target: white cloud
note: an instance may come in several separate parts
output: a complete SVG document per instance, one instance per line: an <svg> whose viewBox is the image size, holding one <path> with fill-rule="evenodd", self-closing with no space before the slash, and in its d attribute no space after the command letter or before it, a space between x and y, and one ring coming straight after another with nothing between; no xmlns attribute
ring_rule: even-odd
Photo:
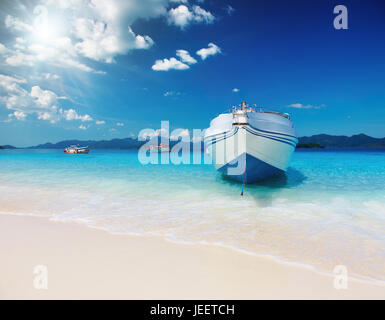
<svg viewBox="0 0 385 320"><path fill-rule="evenodd" d="M33 27L30 25L25 23L19 19L10 15L7 15L4 22L5 22L6 29L7 28L13 29L17 31L29 31L29 32L33 30Z"/></svg>
<svg viewBox="0 0 385 320"><path fill-rule="evenodd" d="M203 22L207 24L214 23L212 22L216 19L215 18L210 12L203 9L199 6L195 5L194 7L193 5L194 16L194 20L197 22Z"/></svg>
<svg viewBox="0 0 385 320"><path fill-rule="evenodd" d="M221 49L216 45L213 43L209 43L208 46L208 48L203 48L197 51L196 53L200 56L202 60L204 60L208 57L212 55L217 55L215 54L221 53Z"/></svg>
<svg viewBox="0 0 385 320"><path fill-rule="evenodd" d="M312 105L308 104L309 105L304 105L300 103L295 103L287 106L291 108L302 109L319 109L325 107L325 105L324 104L317 106L316 105Z"/></svg>
<svg viewBox="0 0 385 320"><path fill-rule="evenodd" d="M165 97L170 96L176 96L180 95L180 92L171 91L167 91L163 94Z"/></svg>
<svg viewBox="0 0 385 320"><path fill-rule="evenodd" d="M81 124L78 128L82 130L87 130L87 127Z"/></svg>
<svg viewBox="0 0 385 320"><path fill-rule="evenodd" d="M13 53L13 54L6 58L6 62L8 65L15 66L33 66L34 64L35 58L33 55L25 54L17 51Z"/></svg>
<svg viewBox="0 0 385 320"><path fill-rule="evenodd" d="M151 47L154 43L154 42L150 37L146 35L147 36L136 35L135 38L135 48L138 49L147 49Z"/></svg>
<svg viewBox="0 0 385 320"><path fill-rule="evenodd" d="M60 78L60 76L56 74L47 73L43 73L42 76L44 79L49 80L56 80Z"/></svg>
<svg viewBox="0 0 385 320"><path fill-rule="evenodd" d="M125 126L124 125L124 123L118 122L117 121L116 126L121 127Z"/></svg>
<svg viewBox="0 0 385 320"><path fill-rule="evenodd" d="M104 20L96 21L92 19L78 18L75 22L75 34L80 41L75 44L75 49L82 55L88 58L98 61L103 61L109 63L113 62L115 55L124 54L133 49L147 49L153 45L153 40L148 36L136 35L129 26L126 31L121 30L116 26L114 20L106 24Z"/></svg>
<svg viewBox="0 0 385 320"><path fill-rule="evenodd" d="M227 5L225 8L226 11L229 16L231 16L235 10L231 5Z"/></svg>
<svg viewBox="0 0 385 320"><path fill-rule="evenodd" d="M70 110L65 110L63 113L65 119L69 121L74 120L79 120L83 122L90 121L94 120L92 118L92 117L87 114L83 115L83 116L78 114L74 109L68 109Z"/></svg>
<svg viewBox="0 0 385 320"><path fill-rule="evenodd" d="M31 86L30 92L21 86L27 84L25 79L0 74L0 103L5 105L6 108L14 112L8 116L11 119L24 120L29 115L36 115L37 119L49 121L54 123L62 119L70 121L71 120L79 120L84 122L93 120L91 116L87 114L83 115L79 115L74 109L64 110L58 106L58 99L65 99L65 97L61 97L51 90L45 90L38 86Z"/></svg>
<svg viewBox="0 0 385 320"><path fill-rule="evenodd" d="M39 112L38 115L38 119L40 120L44 120L52 122L50 123L55 123L57 120L57 114L48 112Z"/></svg>
<svg viewBox="0 0 385 320"><path fill-rule="evenodd" d="M0 53L1 55L5 54L8 50L1 42L0 44Z"/></svg>
<svg viewBox="0 0 385 320"><path fill-rule="evenodd" d="M240 91L240 89L236 88L232 89L232 92L236 92L235 93Z"/></svg>
<svg viewBox="0 0 385 320"><path fill-rule="evenodd" d="M197 63L197 60L191 56L187 50L185 50L179 49L181 50L177 50L176 54L181 60L181 61L189 64L193 64Z"/></svg>
<svg viewBox="0 0 385 320"><path fill-rule="evenodd" d="M98 119L95 123L97 124L95 125L103 125L107 122L103 121L98 121Z"/></svg>
<svg viewBox="0 0 385 320"><path fill-rule="evenodd" d="M35 103L40 106L44 108L48 108L55 104L57 100L57 95L53 92L49 90L43 90L38 86L33 86L31 89L30 97L35 98Z"/></svg>
<svg viewBox="0 0 385 320"><path fill-rule="evenodd" d="M175 8L171 8L168 13L168 23L175 25L183 29L184 28L191 23L204 23L209 24L213 22L215 18L210 12L203 9L200 6L194 5L190 11L188 6L182 4Z"/></svg>
<svg viewBox="0 0 385 320"><path fill-rule="evenodd" d="M14 44L8 44L13 50L6 52L5 46L0 46L0 54L5 56L6 63L12 66L32 66L41 63L63 67L76 68L83 71L101 73L89 66L84 57L92 60L110 63L115 61L116 56L125 54L134 49L149 49L154 43L149 35L136 34L131 26L137 19L149 19L168 15L169 0L89 0L85 1L79 0L36 0L35 5L28 16L16 6L7 8L7 14L4 22L7 30L15 35Z"/></svg>
<svg viewBox="0 0 385 320"><path fill-rule="evenodd" d="M46 80L56 80L60 79L60 76L58 74L48 73L43 73L39 74L34 74L29 76L29 79L33 81L39 80L37 81Z"/></svg>
<svg viewBox="0 0 385 320"><path fill-rule="evenodd" d="M183 28L191 23L212 23L215 19L212 13L196 5L189 4L188 0L40 0L35 0L28 15L21 9L20 5L8 6L5 15L5 30L14 37L12 41L0 46L0 54L3 58L5 63L13 67L46 65L65 68L77 69L82 71L102 74L106 73L92 67L89 60L108 63L112 63L116 61L117 56L125 54L132 50L147 49L153 46L154 42L150 35L135 33L132 27L138 19L147 20L160 17L167 17L169 23ZM185 63L193 64L194 57L184 59L171 68L186 69ZM169 7L175 4L176 8Z"/></svg>
<svg viewBox="0 0 385 320"><path fill-rule="evenodd" d="M30 45L22 50L21 51L19 46L17 50L8 49L3 45L0 49L0 55L4 56L6 64L14 67L25 66L34 66L38 63L44 63L60 67L66 67L75 68L83 71L104 74L105 72L95 70L92 68L78 61L75 55L68 53L74 50L71 43L68 43L69 39L67 38L62 38L52 42L50 46L35 43Z"/></svg>
<svg viewBox="0 0 385 320"><path fill-rule="evenodd" d="M180 58L180 60L176 59L177 58L172 57L168 59L167 58L162 60L156 60L154 65L152 67L153 70L158 71L167 71L171 69L182 70L190 69L189 65L197 63L197 60L191 56L187 50L180 49L176 51L176 55ZM209 43L207 48L203 48L197 51L197 54L202 58L200 59L205 60L208 56L215 55L221 52L221 50L218 46L213 43Z"/></svg>
<svg viewBox="0 0 385 320"><path fill-rule="evenodd" d="M13 113L8 115L11 119L13 117L17 119L18 120L22 121L26 119L27 115L24 112L20 111L14 111Z"/></svg>
<svg viewBox="0 0 385 320"><path fill-rule="evenodd" d="M179 70L185 70L190 68L188 65L180 61L173 57L169 59L166 58L162 60L156 60L154 65L152 67L153 70L158 71L167 71L172 69Z"/></svg>
<svg viewBox="0 0 385 320"><path fill-rule="evenodd" d="M173 8L169 10L168 20L169 24L173 24L182 28L183 28L188 25L193 18L193 14L186 5L181 5L176 8Z"/></svg>
<svg viewBox="0 0 385 320"><path fill-rule="evenodd" d="M15 77L7 76L3 74L0 74L0 86L8 92L16 92L20 90L21 89L19 85L16 85L22 83L26 83L28 82L24 79L17 78Z"/></svg>

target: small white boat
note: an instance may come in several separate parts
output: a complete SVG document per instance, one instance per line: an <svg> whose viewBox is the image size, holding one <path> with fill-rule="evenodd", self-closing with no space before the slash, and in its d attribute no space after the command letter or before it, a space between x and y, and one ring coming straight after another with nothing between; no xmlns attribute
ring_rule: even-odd
<svg viewBox="0 0 385 320"><path fill-rule="evenodd" d="M149 146L148 150L150 150L150 152L161 153L166 152L170 152L170 150L169 146L164 144L160 144L159 146L157 145L153 145Z"/></svg>
<svg viewBox="0 0 385 320"><path fill-rule="evenodd" d="M246 102L242 102L242 106L238 108L233 106L231 113L227 113L221 114L212 120L208 129L206 130L204 139L207 151L213 158L217 170L234 179L246 183L250 183L269 178L280 174L286 171L291 157L295 149L298 142L289 114L272 111L268 111L261 108L247 106Z"/></svg>
<svg viewBox="0 0 385 320"><path fill-rule="evenodd" d="M90 150L87 145L87 147L72 146L68 146L70 147L65 148L64 153L73 154L88 154Z"/></svg>

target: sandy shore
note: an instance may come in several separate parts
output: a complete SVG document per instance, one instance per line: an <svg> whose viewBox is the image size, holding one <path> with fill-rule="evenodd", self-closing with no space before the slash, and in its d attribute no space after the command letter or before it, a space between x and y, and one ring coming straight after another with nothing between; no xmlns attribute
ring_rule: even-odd
<svg viewBox="0 0 385 320"><path fill-rule="evenodd" d="M315 299L370 298L385 299L385 286L370 284L359 281L349 280L347 290L336 290L333 285L333 277L320 274L309 268L278 262L272 259L243 254L230 249L213 246L176 244L156 238L114 235L104 231L89 228L83 224L55 222L50 221L46 218L4 215L0 215L0 299L191 299ZM35 265L45 265L48 271L48 289L34 289L33 282L35 276L34 271Z"/></svg>

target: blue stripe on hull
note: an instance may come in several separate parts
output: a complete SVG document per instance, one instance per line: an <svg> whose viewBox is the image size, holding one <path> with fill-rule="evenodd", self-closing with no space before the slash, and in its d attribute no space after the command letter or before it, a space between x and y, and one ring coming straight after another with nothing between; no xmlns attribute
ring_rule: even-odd
<svg viewBox="0 0 385 320"><path fill-rule="evenodd" d="M236 158L231 164L229 163L225 165L217 170L230 178L242 182L245 180L245 183L251 183L267 179L284 173L284 171L273 166L248 154L244 153ZM231 168L237 167L238 163L241 164L246 163L246 169L245 173L232 175L228 174L228 169Z"/></svg>

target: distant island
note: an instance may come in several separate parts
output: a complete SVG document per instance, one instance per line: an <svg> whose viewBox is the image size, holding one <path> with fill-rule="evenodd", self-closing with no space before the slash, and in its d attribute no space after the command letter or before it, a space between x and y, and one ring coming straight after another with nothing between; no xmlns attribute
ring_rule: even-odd
<svg viewBox="0 0 385 320"><path fill-rule="evenodd" d="M297 148L312 148L310 149L317 148L325 148L325 147L317 143L298 143L296 147Z"/></svg>
<svg viewBox="0 0 385 320"><path fill-rule="evenodd" d="M338 136L323 134L313 135L309 137L300 137L298 145L304 145L313 148L318 146L326 148L366 148L370 149L385 148L385 138L375 138L361 133L361 134L350 136Z"/></svg>
<svg viewBox="0 0 385 320"><path fill-rule="evenodd" d="M360 134L351 136L338 136L323 134L300 137L297 148L313 149L314 148L327 148L331 149L338 148L344 148L348 149L352 148L373 149L385 149L385 138L375 138L364 134ZM132 138L124 138L122 139L117 139L96 141L92 140L66 140L55 143L47 143L25 148L26 149L63 149L68 146L73 145L77 145L88 146L92 149L138 149L145 143ZM15 149L15 146L5 145L0 147L0 149ZM170 142L171 147L178 142Z"/></svg>
<svg viewBox="0 0 385 320"><path fill-rule="evenodd" d="M5 146L0 146L0 149L16 149L16 147L9 145L3 145Z"/></svg>

